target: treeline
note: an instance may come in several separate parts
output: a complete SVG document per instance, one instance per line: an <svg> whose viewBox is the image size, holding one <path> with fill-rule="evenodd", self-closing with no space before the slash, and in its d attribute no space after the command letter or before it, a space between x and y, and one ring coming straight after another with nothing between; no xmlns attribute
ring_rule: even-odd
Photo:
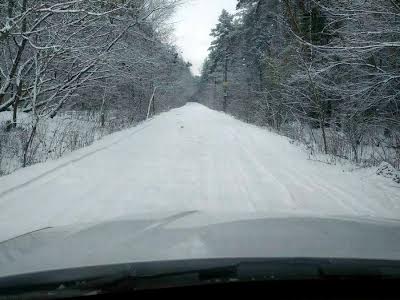
<svg viewBox="0 0 400 300"><path fill-rule="evenodd" d="M223 11L215 28L212 32L213 40L208 57L204 64L198 96L199 100L216 109L221 109L246 121L270 127L305 143L311 151L330 154L332 158L342 157L367 165L374 165L385 161L399 169L400 162L400 0L370 0L358 1L336 0L238 0L237 12L233 15Z"/></svg>
<svg viewBox="0 0 400 300"><path fill-rule="evenodd" d="M182 89L186 85L181 82L190 77L189 67L181 58L172 44L168 42L169 34L165 21L170 17L178 3L178 0L95 0L91 1L77 0L70 1L50 0L5 0L0 5L0 111L14 110L14 126L17 121L18 112L33 112L39 116L47 115L53 117L64 108L101 106L104 94L111 99L115 110L122 106L131 109L144 110L144 102L140 106L140 101L149 98L155 85L171 88L171 83Z"/></svg>
<svg viewBox="0 0 400 300"><path fill-rule="evenodd" d="M148 113L155 113L184 104L193 92L193 82L189 63L184 61L171 41L172 31L167 22L181 0L7 0L2 0L0 6L0 174L11 171L2 169L2 162L16 160L13 169L43 160L43 156L32 152L55 153L55 144L50 150L48 136L52 136L51 144L65 142L66 138L54 138L55 130L47 128L45 133L42 125L67 113L68 118L85 116L88 122L98 122L100 127L112 125L112 130L117 130L135 122L145 119ZM69 134L74 130L74 149L80 136L73 126L83 126L75 124L63 129L63 134ZM65 146L60 146L57 152L65 152ZM149 110L150 97L154 100ZM96 133L92 133L91 140L95 138ZM93 117L90 121L87 116Z"/></svg>

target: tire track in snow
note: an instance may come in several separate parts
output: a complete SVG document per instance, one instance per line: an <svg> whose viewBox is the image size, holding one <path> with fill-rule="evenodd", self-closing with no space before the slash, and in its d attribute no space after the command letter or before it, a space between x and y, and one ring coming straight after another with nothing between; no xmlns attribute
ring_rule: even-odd
<svg viewBox="0 0 400 300"><path fill-rule="evenodd" d="M64 168L82 160L95 154L108 149L120 143L134 135L151 126L151 123L143 126L122 137L111 143L107 145L91 151L80 156L76 158L71 159L51 169L46 171L41 174L30 179L23 183L19 184L7 189L4 191L0 192L0 199L7 195L22 188L24 188L39 180Z"/></svg>
<svg viewBox="0 0 400 300"><path fill-rule="evenodd" d="M340 207L353 214L360 215L360 212L363 212L362 215L366 215L373 216L378 207L374 210L369 206L353 200L360 198L349 189L345 191L338 186L337 184L332 182L328 185L317 176L311 175L310 174L306 175L295 168L288 168L284 165L281 166L283 167L276 171L274 176L280 184L286 187L287 191L291 195L293 200L298 199L293 194L293 192L283 183L282 176L290 179L290 181L294 182L303 187L310 187L323 193L324 196L332 201L331 205L335 203ZM257 155L254 155L254 159L262 166L262 163ZM260 147L258 143L254 141L252 143L258 150ZM251 133L251 138L254 140L254 137ZM331 209L334 209L333 205Z"/></svg>
<svg viewBox="0 0 400 300"><path fill-rule="evenodd" d="M283 164L282 167L274 174L268 170L268 173L275 178L278 183L279 183L286 189L292 200L293 205L295 209L299 207L297 203L296 198L293 194L291 190L286 185L281 178L277 178L283 176L290 179L291 181L299 183L303 186L309 186L324 193L326 197L337 203L341 207L347 211L356 214L362 209L366 211L373 212L372 210L364 206L360 206L356 207L353 201L344 201L342 198L353 199L352 195L348 194L341 190L337 187L328 186L322 181L318 178L313 176L312 180L309 175L307 176L303 173L299 173L297 169L292 168L288 171ZM256 160L258 165L259 165L267 171L260 160L257 155L253 155L254 159ZM258 143L254 142L251 144L259 148ZM296 175L293 174L294 171Z"/></svg>
<svg viewBox="0 0 400 300"><path fill-rule="evenodd" d="M252 212L257 212L258 208L256 204L252 198L254 193L253 192L249 187L248 185L244 185L241 189L242 195L247 196L248 204L248 205ZM242 163L237 163L237 167L239 171L237 175L238 182L237 180L237 184L239 187L243 181L249 182L249 176L244 174L248 174L245 170Z"/></svg>
<svg viewBox="0 0 400 300"><path fill-rule="evenodd" d="M270 171L264 166L263 162L258 159L254 152L253 153L243 145L243 142L238 135L236 130L232 130L232 134L237 142L237 144L240 148L249 162L253 165L255 170L259 170L259 172L265 176L268 176L281 187L281 191L285 193L289 197L283 197L283 200L288 208L297 209L295 198L294 196L284 183L283 183ZM253 204L254 208L257 206Z"/></svg>
<svg viewBox="0 0 400 300"><path fill-rule="evenodd" d="M348 192L342 191L339 187L331 186L327 186L324 182L319 180L317 177L313 177L313 179L298 173L295 175L292 174L293 170L289 171L282 169L281 172L282 176L289 178L294 182L301 183L305 186L309 186L321 193L321 200L323 197L330 200L329 203L334 210L333 204L337 204L337 206L342 208L347 211L353 214L359 214L362 210L370 212L374 212L365 206L365 205L356 207L353 200L355 198ZM297 180L301 177L301 181Z"/></svg>

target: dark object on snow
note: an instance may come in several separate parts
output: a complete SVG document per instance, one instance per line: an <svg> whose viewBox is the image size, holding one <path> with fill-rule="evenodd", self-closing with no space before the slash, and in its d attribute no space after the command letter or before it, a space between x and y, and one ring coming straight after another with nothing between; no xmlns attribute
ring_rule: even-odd
<svg viewBox="0 0 400 300"><path fill-rule="evenodd" d="M10 132L13 127L14 127L14 123L12 121L8 120L7 122L6 120L5 130L6 132Z"/></svg>

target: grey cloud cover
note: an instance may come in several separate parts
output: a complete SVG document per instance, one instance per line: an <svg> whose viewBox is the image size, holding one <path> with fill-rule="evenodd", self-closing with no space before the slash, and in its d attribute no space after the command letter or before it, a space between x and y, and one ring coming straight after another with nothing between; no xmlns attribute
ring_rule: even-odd
<svg viewBox="0 0 400 300"><path fill-rule="evenodd" d="M216 24L222 9L225 9L231 12L235 11L237 0L189 0L178 9L174 19L176 32L177 43L183 54L184 58L194 64L192 69L194 74L199 74L203 62L207 55L207 51L211 41L211 37L209 35L211 30Z"/></svg>

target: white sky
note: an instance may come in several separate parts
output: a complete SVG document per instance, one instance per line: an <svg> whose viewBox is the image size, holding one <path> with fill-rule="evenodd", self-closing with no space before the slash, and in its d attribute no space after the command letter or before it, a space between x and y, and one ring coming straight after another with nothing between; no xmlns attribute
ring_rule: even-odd
<svg viewBox="0 0 400 300"><path fill-rule="evenodd" d="M176 30L175 34L177 39L176 43L181 50L185 60L190 61L193 65L192 72L197 75L200 73L202 63L207 55L211 40L210 34L212 27L213 29L223 8L230 12L234 12L236 6L237 0L187 0L187 2L181 7L177 11L174 22Z"/></svg>

